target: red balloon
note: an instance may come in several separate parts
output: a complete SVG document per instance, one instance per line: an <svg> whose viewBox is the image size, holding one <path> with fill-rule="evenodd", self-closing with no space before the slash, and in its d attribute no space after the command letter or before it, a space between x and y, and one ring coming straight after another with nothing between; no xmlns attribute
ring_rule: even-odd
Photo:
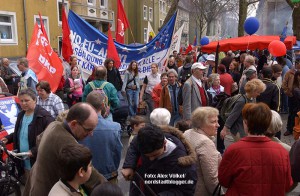
<svg viewBox="0 0 300 196"><path fill-rule="evenodd" d="M277 57L286 55L286 45L282 42L278 40L274 40L269 44L268 48L269 52L274 56Z"/></svg>

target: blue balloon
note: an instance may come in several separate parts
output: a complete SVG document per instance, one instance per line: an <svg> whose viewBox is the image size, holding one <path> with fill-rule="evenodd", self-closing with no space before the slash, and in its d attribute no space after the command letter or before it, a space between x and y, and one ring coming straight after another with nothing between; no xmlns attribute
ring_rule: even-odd
<svg viewBox="0 0 300 196"><path fill-rule="evenodd" d="M244 24L244 29L247 34L251 35L255 33L258 29L260 24L259 23L258 19L254 17L251 17L247 18Z"/></svg>
<svg viewBox="0 0 300 196"><path fill-rule="evenodd" d="M202 39L201 37L200 43L202 46L210 44L209 43L209 38L207 37L203 37Z"/></svg>

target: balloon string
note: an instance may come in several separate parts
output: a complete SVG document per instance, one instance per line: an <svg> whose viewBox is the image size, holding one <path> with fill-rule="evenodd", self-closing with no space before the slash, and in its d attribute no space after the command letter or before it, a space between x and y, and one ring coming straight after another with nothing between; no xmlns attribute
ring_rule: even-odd
<svg viewBox="0 0 300 196"><path fill-rule="evenodd" d="M249 34L248 39L247 49L246 49L248 53L249 44L249 40L251 35L250 36Z"/></svg>

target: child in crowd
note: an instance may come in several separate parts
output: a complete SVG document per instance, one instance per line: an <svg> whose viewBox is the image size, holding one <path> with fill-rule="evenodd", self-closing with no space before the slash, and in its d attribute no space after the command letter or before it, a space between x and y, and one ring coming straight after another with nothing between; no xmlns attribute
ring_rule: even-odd
<svg viewBox="0 0 300 196"><path fill-rule="evenodd" d="M138 133L141 128L145 126L145 122L146 122L145 118L143 116L135 115L137 116L133 116L130 120L130 125L132 129L131 135L128 142L128 146L130 146L130 144L133 139Z"/></svg>
<svg viewBox="0 0 300 196"><path fill-rule="evenodd" d="M87 195L85 191L81 185L85 183L90 177L92 170L91 159L92 161L92 155L89 149L80 144L75 144L77 145L71 144L73 145L66 145L59 153L59 161L63 169L60 173L61 178L52 188L48 196L54 196L61 195L59 196L70 195L79 195L77 196Z"/></svg>
<svg viewBox="0 0 300 196"><path fill-rule="evenodd" d="M179 130L183 133L187 130L192 128L191 127L187 121L185 120L181 120L177 122L175 126L175 128L177 128Z"/></svg>

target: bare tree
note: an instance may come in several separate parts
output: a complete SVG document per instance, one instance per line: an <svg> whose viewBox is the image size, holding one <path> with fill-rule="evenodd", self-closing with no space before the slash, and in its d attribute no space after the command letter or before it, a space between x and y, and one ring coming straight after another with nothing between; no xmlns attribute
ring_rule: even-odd
<svg viewBox="0 0 300 196"><path fill-rule="evenodd" d="M297 40L300 40L300 25L299 21L300 15L300 3L292 3L291 0L286 0L286 1L293 10L292 16L293 20L293 29L294 35L295 35Z"/></svg>
<svg viewBox="0 0 300 196"><path fill-rule="evenodd" d="M248 14L248 8L249 6L254 4L260 1L258 0L239 0L239 15L238 32L238 36L241 37L239 36L244 36L244 28L243 26Z"/></svg>
<svg viewBox="0 0 300 196"><path fill-rule="evenodd" d="M198 13L201 13L195 16L199 18L199 20L204 20L200 18L202 18L203 17L205 21L206 22L207 32L206 30L206 35L212 35L218 33L216 32L211 32L211 25L214 21L218 19L219 16L223 13L227 11L232 10L233 6L232 5L232 0L193 0L193 7L196 8Z"/></svg>
<svg viewBox="0 0 300 196"><path fill-rule="evenodd" d="M161 28L166 25L171 18L177 10L178 4L180 0L172 0L172 2L169 10L168 11L167 15L164 20L163 24L161 27L160 26L158 30L160 31Z"/></svg>

